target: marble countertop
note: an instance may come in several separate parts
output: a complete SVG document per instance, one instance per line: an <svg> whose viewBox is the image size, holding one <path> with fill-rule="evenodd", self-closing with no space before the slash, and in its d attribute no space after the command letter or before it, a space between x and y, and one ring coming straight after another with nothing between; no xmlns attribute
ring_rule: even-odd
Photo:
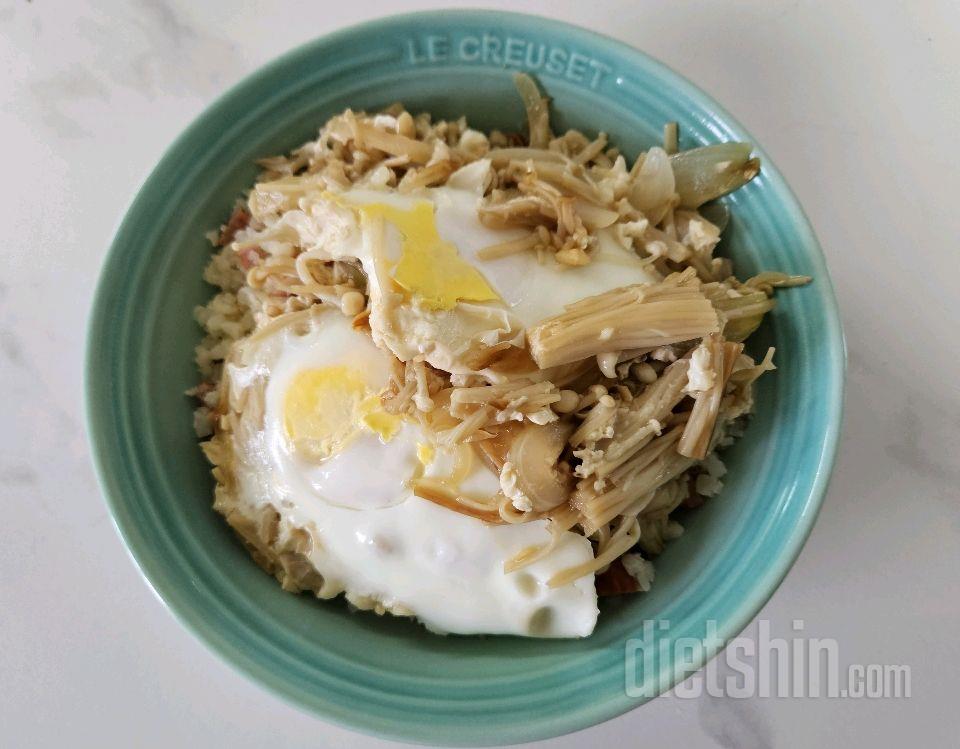
<svg viewBox="0 0 960 749"><path fill-rule="evenodd" d="M808 634L836 639L844 662L908 664L913 675L910 699L792 699L666 696L601 726L550 742L555 747L656 744L694 747L947 746L960 734L957 664L960 659L960 407L957 285L960 177L960 7L953 2L871 3L670 0L538 3L515 0L484 5L545 13L609 34L646 51L688 76L726 105L761 141L795 189L823 243L839 296L850 354L847 412L836 473L814 532L791 573L760 615L782 634L800 617ZM295 710L233 672L177 624L138 576L111 525L90 466L80 407L84 322L103 255L125 205L168 143L218 93L261 64L302 41L357 21L407 9L451 4L423 2L277 3L15 0L0 4L0 124L5 165L0 212L8 232L0 278L0 502L6 513L0 531L0 721L7 746L335 746L386 747L390 743L358 736Z"/></svg>

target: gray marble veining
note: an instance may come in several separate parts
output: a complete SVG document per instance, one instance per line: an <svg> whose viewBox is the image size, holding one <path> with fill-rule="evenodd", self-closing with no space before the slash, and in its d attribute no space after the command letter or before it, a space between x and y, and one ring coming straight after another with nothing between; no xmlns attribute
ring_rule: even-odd
<svg viewBox="0 0 960 749"><path fill-rule="evenodd" d="M852 4L815 0L718 4L705 0L591 3L502 0L483 5L550 14L616 36L657 56L716 95L759 138L799 195L828 254L850 345L848 409L838 467L818 523L794 570L761 614L785 637L794 618L839 642L845 662L899 662L913 665L916 695L909 700L796 700L662 697L633 713L552 743L551 747L677 745L691 747L948 746L960 732L955 702L960 621L960 448L960 388L957 384L959 297L954 282L960 215L951 205L960 190L960 150L952 147L960 120L960 7L954 2ZM122 0L13 0L0 7L0 132L5 148L0 213L5 231L0 286L0 626L0 723L11 746L103 746L389 746L318 721L277 701L224 666L175 623L139 578L110 524L90 467L80 403L84 322L100 262L123 207L168 143L213 97L261 63L315 36L370 17L449 2L253 3Z"/></svg>

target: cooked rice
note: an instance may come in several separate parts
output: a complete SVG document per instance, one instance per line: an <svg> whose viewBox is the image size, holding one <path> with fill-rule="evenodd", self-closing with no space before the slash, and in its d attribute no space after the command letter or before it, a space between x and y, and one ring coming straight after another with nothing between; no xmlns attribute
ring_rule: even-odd
<svg viewBox="0 0 960 749"><path fill-rule="evenodd" d="M215 506L248 545L255 559L288 589L329 597L336 594L306 560L310 534L291 526L273 507L254 512L236 501L230 481L232 415L220 387L223 363L235 343L277 319L319 305L336 305L362 329L366 324L364 274L356 263L323 261L284 221L305 194L363 184L411 190L444 184L458 168L486 157L495 165L479 218L492 227L526 227L530 234L480 251L485 258L528 252L576 268L590 263L596 229L612 226L622 244L635 252L664 283L620 289L583 301L528 331L529 353L506 342L485 352L483 364L498 368L505 381L495 384L474 376L450 375L417 360L397 365L393 383L383 398L389 411L413 414L436 429L445 443L473 443L496 470L503 470L508 449L518 430L543 428L559 420L570 425L560 464L571 485L570 501L543 513L500 496L479 507L422 482L416 493L491 522L518 522L547 517L553 535L575 528L595 542L595 561L562 573L550 583L557 586L595 572L601 594L648 590L654 569L637 551L651 558L683 530L671 515L680 505L695 506L720 491L725 468L717 451L738 437L752 406L752 383L772 366L772 349L759 364L742 352L742 344L773 306L773 289L807 283L808 278L765 272L742 283L733 276L729 260L713 256L722 229L697 211L700 204L747 181L760 167L741 143L677 154L676 126L665 129L665 149L651 148L630 166L603 133L592 139L575 130L553 136L546 103L531 79L517 77L529 118L528 134L473 131L464 119L434 122L428 113L414 115L397 104L373 115L349 110L328 120L315 139L286 155L262 159L258 185L211 237L217 247L203 277L219 290L195 314L206 335L195 351L202 382L190 392L199 399L194 422L218 481ZM525 550L506 566L514 570L550 552L550 545ZM717 166L713 185L691 182L698 163ZM513 377L511 371L528 371L532 356L543 369L536 379ZM352 604L383 613L382 603L356 598Z"/></svg>

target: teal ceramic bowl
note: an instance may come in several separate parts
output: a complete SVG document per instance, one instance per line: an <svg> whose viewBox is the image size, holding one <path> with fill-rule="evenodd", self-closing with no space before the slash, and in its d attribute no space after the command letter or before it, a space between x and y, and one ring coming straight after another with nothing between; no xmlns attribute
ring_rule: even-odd
<svg viewBox="0 0 960 749"><path fill-rule="evenodd" d="M756 351L777 345L779 371L760 380L757 411L745 438L727 453L730 469L724 492L684 519L687 532L660 557L652 593L602 602L599 626L588 640L564 641L431 635L411 621L350 613L342 600L324 602L288 594L258 569L211 507L212 480L192 434L191 403L182 393L196 381L192 349L200 337L191 310L212 294L200 277L211 252L203 234L224 220L236 196L255 178L254 158L287 150L312 137L325 118L347 107L371 109L401 99L410 109L447 117L466 114L475 127L520 129L524 116L510 78L513 70L532 70L553 98L556 127L605 132L630 155L659 141L665 121L679 121L683 146L753 138L714 101L678 75L633 48L562 23L514 14L456 11L394 17L348 29L296 49L244 80L204 112L168 150L130 206L106 259L89 326L86 393L89 427L100 480L119 532L150 585L186 627L235 667L269 689L319 717L372 734L417 742L469 745L517 742L562 734L611 718L666 690L710 654L697 649L691 665L668 653L652 665L624 657L628 640L643 636L644 621L661 620L648 643L654 648L704 636L711 621L723 641L736 635L758 611L784 577L810 531L831 473L841 415L845 349L824 257L795 197L763 151L763 174L727 200L734 216L724 247L743 277L767 268L812 275L814 284L778 294L778 307L752 341Z"/></svg>

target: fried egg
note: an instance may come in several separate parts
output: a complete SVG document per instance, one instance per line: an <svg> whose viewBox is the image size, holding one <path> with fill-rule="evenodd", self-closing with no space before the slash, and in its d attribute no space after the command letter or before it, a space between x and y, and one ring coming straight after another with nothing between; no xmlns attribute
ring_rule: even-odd
<svg viewBox="0 0 960 749"><path fill-rule="evenodd" d="M544 520L518 524L489 524L414 496L410 482L420 477L455 482L459 491L477 496L493 496L499 489L498 477L464 445L447 448L418 420L388 413L379 397L388 388L393 358L340 312L320 306L280 318L237 344L223 375L235 423L231 432L236 509L253 517L268 504L288 522L310 534L309 562L323 578L324 597L345 593L352 600L371 600L392 611L413 614L435 632L496 633L552 637L586 636L593 631L598 613L592 572L570 585L550 589L546 582L559 571L592 560L591 542L579 534L564 532L552 553L517 572L504 573L504 563L520 551L550 541Z"/></svg>
<svg viewBox="0 0 960 749"><path fill-rule="evenodd" d="M488 228L479 220L478 207L490 163L483 159L461 169L443 186L405 194L390 190L355 187L334 194L326 192L313 198L310 214L322 228L316 231L317 242L331 258L358 258L367 276L370 301L370 324L376 341L405 362L419 356L435 367L460 375L484 371L483 351L506 342L522 349L525 329L564 310L565 305L627 284L657 281L634 252L624 247L611 229L596 230L597 243L589 265L572 269L530 251L484 260L477 253L484 248L525 236L525 230Z"/></svg>

